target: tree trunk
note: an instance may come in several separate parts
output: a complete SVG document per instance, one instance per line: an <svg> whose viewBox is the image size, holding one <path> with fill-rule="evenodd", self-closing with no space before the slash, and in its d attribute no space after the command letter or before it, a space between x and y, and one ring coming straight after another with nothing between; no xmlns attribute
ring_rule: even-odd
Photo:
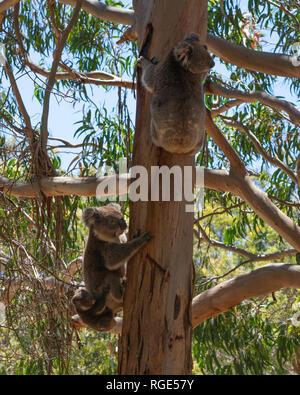
<svg viewBox="0 0 300 395"><path fill-rule="evenodd" d="M131 202L130 213L130 228L132 233L139 229L152 232L153 240L129 262L127 270L127 283L124 304L124 318L119 351L119 374L190 374L192 369L191 346L192 334L191 311L193 268L193 213L186 213L186 201L163 202L160 197L159 202ZM151 43L147 54L148 58L155 56L158 60L178 42L191 32L197 32L205 43L207 26L207 0L136 0L134 3L137 16L137 28L140 48L145 39L148 23L153 25L153 32ZM144 166L151 175L151 166L168 166L169 169L176 165L181 167L194 165L194 158L184 155L173 155L152 145L150 134L150 107L151 97L141 85L139 77L137 96L137 114L133 164ZM173 187L171 179L171 201ZM151 185L149 177L149 195Z"/></svg>

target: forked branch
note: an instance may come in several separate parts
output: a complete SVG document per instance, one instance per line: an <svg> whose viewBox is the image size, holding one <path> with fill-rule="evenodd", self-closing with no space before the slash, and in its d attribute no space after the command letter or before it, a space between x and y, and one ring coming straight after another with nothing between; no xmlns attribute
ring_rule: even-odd
<svg viewBox="0 0 300 395"><path fill-rule="evenodd" d="M300 251L300 227L298 226L272 203L266 194L257 187L255 185L248 176L244 176L234 171L204 169L204 187L223 192L229 192L242 198L257 214L261 218L298 251ZM40 179L39 183L17 182L0 176L0 190L10 195L22 197L38 197L41 191L46 196L68 196L72 195L83 196L95 196L99 197L111 195L108 188L114 188L114 194L118 195L127 194L131 178L129 173L118 176L77 178L73 177L45 177ZM107 188L107 192L96 188L103 182ZM196 171L201 171L201 168L196 168Z"/></svg>
<svg viewBox="0 0 300 395"><path fill-rule="evenodd" d="M209 237L201 225L198 222L196 226L197 226L202 236L198 235L200 241L202 241L214 247L229 251L242 256L248 260L244 262L240 265L247 263L254 262L264 262L278 260L290 256L294 256L298 253L295 249L291 249L280 251L273 253L265 255L260 255L254 254L246 250L214 240Z"/></svg>
<svg viewBox="0 0 300 395"><path fill-rule="evenodd" d="M286 165L278 158L276 156L274 157L267 153L263 148L261 144L255 135L245 126L241 123L231 118L230 120L225 117L221 117L224 123L227 125L235 128L241 132L246 134L255 147L258 153L260 153L262 157L266 160L271 164L279 168L289 176L293 182L297 185L298 181L297 175Z"/></svg>
<svg viewBox="0 0 300 395"><path fill-rule="evenodd" d="M237 99L237 103L232 103L232 106L241 104L246 103L259 102L269 107L278 112L285 112L289 117L290 121L296 125L300 125L300 111L297 110L295 106L285 100L279 99L262 91L245 92L237 89L227 88L221 84L217 84L213 82L208 78L205 83L205 94L212 94L228 98L232 98ZM213 116L219 115L218 113L214 113ZM225 108L224 111L228 109Z"/></svg>
<svg viewBox="0 0 300 395"><path fill-rule="evenodd" d="M298 251L300 252L300 227L295 223L272 203L267 194L260 190L251 180L249 176L241 176L232 171L228 172L227 170L210 170L206 169L204 173L204 185L208 188L219 191L231 192L233 195L238 196L243 199L254 212Z"/></svg>
<svg viewBox="0 0 300 395"><path fill-rule="evenodd" d="M32 138L33 134L30 117L28 113L24 103L20 92L18 87L12 70L10 66L6 60L5 59L3 67L9 79L11 86L13 92L17 102L18 106L18 107L23 118L26 126L26 128L24 128L24 131L27 136L27 137Z"/></svg>
<svg viewBox="0 0 300 395"><path fill-rule="evenodd" d="M209 111L207 111L206 114L205 127L207 131L213 139L215 143L219 146L229 160L231 167L241 175L246 175L246 169L244 164L237 153L234 149L230 144L223 133L219 129L213 121L211 115Z"/></svg>

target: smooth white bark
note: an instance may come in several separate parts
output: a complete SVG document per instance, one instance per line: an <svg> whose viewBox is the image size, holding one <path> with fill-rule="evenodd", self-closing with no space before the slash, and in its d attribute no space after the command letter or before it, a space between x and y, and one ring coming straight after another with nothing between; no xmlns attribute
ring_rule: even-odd
<svg viewBox="0 0 300 395"><path fill-rule="evenodd" d="M106 21L110 21L115 23L129 25L133 25L135 21L134 11L122 8L109 6L96 0L84 0L82 5L82 9L88 13ZM59 0L60 3L69 5L74 6L76 5L76 0Z"/></svg>

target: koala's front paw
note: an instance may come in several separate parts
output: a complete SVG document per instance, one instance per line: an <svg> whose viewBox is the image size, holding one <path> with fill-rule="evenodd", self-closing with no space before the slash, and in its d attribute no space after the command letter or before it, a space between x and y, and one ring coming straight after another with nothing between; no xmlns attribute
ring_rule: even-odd
<svg viewBox="0 0 300 395"><path fill-rule="evenodd" d="M143 233L141 237L142 237L145 242L148 242L153 238L151 234L149 233L151 232L147 232Z"/></svg>
<svg viewBox="0 0 300 395"><path fill-rule="evenodd" d="M141 236L141 229L138 229L134 235L133 234L133 239L137 238Z"/></svg>
<svg viewBox="0 0 300 395"><path fill-rule="evenodd" d="M151 61L152 64L157 65L159 63L157 59L154 57L152 57L150 61Z"/></svg>

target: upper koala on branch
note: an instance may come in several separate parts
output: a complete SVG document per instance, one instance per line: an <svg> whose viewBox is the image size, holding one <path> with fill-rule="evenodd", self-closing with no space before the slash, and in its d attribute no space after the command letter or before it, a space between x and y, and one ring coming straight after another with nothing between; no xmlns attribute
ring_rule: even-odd
<svg viewBox="0 0 300 395"><path fill-rule="evenodd" d="M192 33L180 42L168 53L162 61L158 63L149 60L142 56L138 60L138 66L142 68L142 82L146 89L153 94L151 106L151 134L153 143L157 146L163 148L167 151L178 154L189 154L193 155L199 151L204 141L205 131L204 125L205 121L205 109L203 93L203 81L208 71L214 66L214 62L207 50L207 47L200 42L199 35Z"/></svg>

